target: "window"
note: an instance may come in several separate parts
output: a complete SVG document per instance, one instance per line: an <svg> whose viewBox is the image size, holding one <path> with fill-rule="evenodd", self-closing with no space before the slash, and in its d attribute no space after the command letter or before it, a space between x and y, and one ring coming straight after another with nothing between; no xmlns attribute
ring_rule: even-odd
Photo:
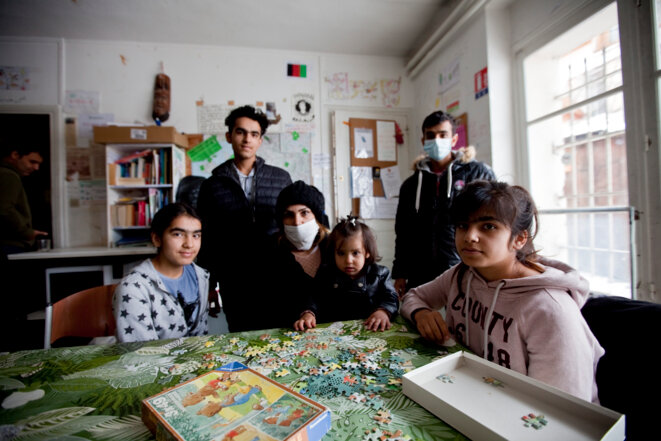
<svg viewBox="0 0 661 441"><path fill-rule="evenodd" d="M589 280L591 291L631 297L632 263L630 222L633 211L629 207L624 108L617 9L613 3L567 31L523 59L524 88L526 109L526 123L531 192L540 210L540 232L536 244L543 255L567 262Z"/></svg>
<svg viewBox="0 0 661 441"><path fill-rule="evenodd" d="M654 5L654 19L656 55L656 67L657 89L657 100L660 111L658 112L659 124L661 128L661 0L655 0Z"/></svg>

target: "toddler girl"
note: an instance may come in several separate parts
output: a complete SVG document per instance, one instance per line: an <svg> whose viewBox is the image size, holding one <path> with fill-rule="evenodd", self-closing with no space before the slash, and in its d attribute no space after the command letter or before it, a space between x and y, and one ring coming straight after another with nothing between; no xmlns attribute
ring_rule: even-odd
<svg viewBox="0 0 661 441"><path fill-rule="evenodd" d="M537 227L537 211L531 196L524 188L493 181L476 181L467 185L453 202L452 215L455 226L455 244L462 262L448 270L434 280L409 291L403 298L402 315L413 321L424 338L442 344L452 336L477 354L500 365L532 377L589 401L597 401L595 374L597 363L604 352L582 317L580 310L588 295L588 283L574 269L563 263L537 256L533 243ZM437 310L446 307L445 321Z"/></svg>
<svg viewBox="0 0 661 441"><path fill-rule="evenodd" d="M397 313L399 304L397 293L394 289L388 268L374 263L380 259L377 253L376 239L369 227L355 217L350 216L335 227L329 237L329 244L334 253L334 264L325 265L321 267L315 279L315 293L311 298L306 309L294 324L296 331L315 327L317 322L327 322L368 317L365 322L366 328L373 331L390 329L391 324L390 320Z"/></svg>

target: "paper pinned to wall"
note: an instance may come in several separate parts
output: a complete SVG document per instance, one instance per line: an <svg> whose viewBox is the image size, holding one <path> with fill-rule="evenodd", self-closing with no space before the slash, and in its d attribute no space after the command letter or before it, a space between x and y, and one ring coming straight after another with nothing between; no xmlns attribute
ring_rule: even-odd
<svg viewBox="0 0 661 441"><path fill-rule="evenodd" d="M205 134L222 134L226 133L227 129L225 125L225 120L231 111L233 107L220 105L199 105L197 108L198 132Z"/></svg>
<svg viewBox="0 0 661 441"><path fill-rule="evenodd" d="M311 146L311 142L312 134L308 132L304 133L294 131L290 133L286 132L280 134L280 150L284 153L309 153Z"/></svg>
<svg viewBox="0 0 661 441"><path fill-rule="evenodd" d="M397 197L398 197L401 184L401 180L398 166L393 166L389 167L381 168L380 176L383 186L385 196L388 200Z"/></svg>
<svg viewBox="0 0 661 441"><path fill-rule="evenodd" d="M373 132L372 129L366 128L354 128L354 156L357 158L372 158L374 155Z"/></svg>
<svg viewBox="0 0 661 441"><path fill-rule="evenodd" d="M88 114L84 113L78 115L76 126L77 130L77 147L86 148L90 147L90 141L94 139L93 132L93 126L105 126L114 121L114 114Z"/></svg>
<svg viewBox="0 0 661 441"><path fill-rule="evenodd" d="M397 161L395 130L395 123L391 121L377 121L377 141L378 161Z"/></svg>
<svg viewBox="0 0 661 441"><path fill-rule="evenodd" d="M372 167L361 167L353 166L351 169L351 182L352 198L369 197L373 196L373 182Z"/></svg>
<svg viewBox="0 0 661 441"><path fill-rule="evenodd" d="M398 202L398 198L392 199L388 199L380 197L362 197L360 200L360 215L365 219L395 219Z"/></svg>
<svg viewBox="0 0 661 441"><path fill-rule="evenodd" d="M100 107L100 92L96 91L68 90L65 94L64 112L68 114L72 114L74 115L83 113L88 114L98 114Z"/></svg>

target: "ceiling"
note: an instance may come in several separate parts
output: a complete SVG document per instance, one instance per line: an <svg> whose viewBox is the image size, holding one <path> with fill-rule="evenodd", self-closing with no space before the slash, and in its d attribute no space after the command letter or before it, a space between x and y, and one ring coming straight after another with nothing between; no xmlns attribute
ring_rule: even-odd
<svg viewBox="0 0 661 441"><path fill-rule="evenodd" d="M192 44L267 48L333 53L403 57L408 59L423 45L455 7L463 8L472 1L460 0L0 0L0 36L38 37Z"/></svg>

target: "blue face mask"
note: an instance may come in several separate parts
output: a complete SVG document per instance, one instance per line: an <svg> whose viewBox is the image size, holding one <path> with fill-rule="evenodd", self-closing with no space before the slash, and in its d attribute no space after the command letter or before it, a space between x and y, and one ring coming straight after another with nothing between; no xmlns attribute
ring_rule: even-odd
<svg viewBox="0 0 661 441"><path fill-rule="evenodd" d="M425 140L423 147L423 149L430 158L434 160L439 161L445 158L450 154L452 147L452 138L437 138L439 137L429 140Z"/></svg>

